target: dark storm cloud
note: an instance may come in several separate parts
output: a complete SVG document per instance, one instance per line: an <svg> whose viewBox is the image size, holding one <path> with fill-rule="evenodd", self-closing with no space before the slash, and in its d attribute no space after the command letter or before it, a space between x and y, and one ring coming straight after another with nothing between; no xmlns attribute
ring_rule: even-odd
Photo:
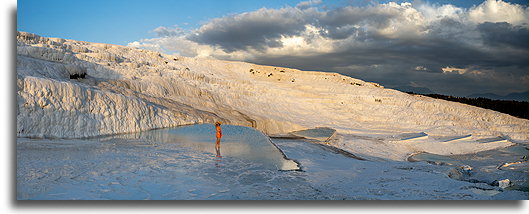
<svg viewBox="0 0 529 214"><path fill-rule="evenodd" d="M512 48L519 49L526 49L528 45L528 29L520 26L514 26L506 22L490 23L492 22L486 22L477 26L477 30L481 33L483 40L486 45L497 47L508 46Z"/></svg>
<svg viewBox="0 0 529 214"><path fill-rule="evenodd" d="M344 26L357 25L369 26L375 28L383 28L388 26L391 19L396 17L399 15L397 11L393 10L382 10L379 8L374 7L362 8L347 6L349 7L340 8L323 13L318 22L323 27L329 29L334 29L343 28Z"/></svg>
<svg viewBox="0 0 529 214"><path fill-rule="evenodd" d="M193 34L188 36L187 38L198 43L218 46L227 52L232 52L236 50L245 50L251 48L259 50L263 50L270 47L281 47L282 43L278 40L283 36L295 35L304 30L307 22L313 14L308 11L304 11L294 8L287 8L278 10L262 9L253 12L247 13L215 19L203 26Z"/></svg>

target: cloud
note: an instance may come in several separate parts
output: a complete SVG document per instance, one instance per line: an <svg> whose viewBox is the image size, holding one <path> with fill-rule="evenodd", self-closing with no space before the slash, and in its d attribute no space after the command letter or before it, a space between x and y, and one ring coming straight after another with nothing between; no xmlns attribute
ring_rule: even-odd
<svg viewBox="0 0 529 214"><path fill-rule="evenodd" d="M206 44L218 47L229 53L238 50L254 49L265 52L267 48L282 47L280 39L284 36L288 36L297 35L304 31L306 21L312 15L310 11L302 11L296 8L268 9L263 8L256 11L211 20L210 22L202 26L192 34L186 37L190 40L202 44Z"/></svg>
<svg viewBox="0 0 529 214"><path fill-rule="evenodd" d="M488 0L475 7L471 8L468 14L469 19L475 23L492 22L505 22L510 23L514 25L527 25L528 20L527 17L527 9L520 5L510 3L499 0Z"/></svg>
<svg viewBox="0 0 529 214"><path fill-rule="evenodd" d="M185 34L185 32L183 29L179 28L169 28L161 26L153 30L157 35L159 37L175 37L180 36Z"/></svg>
<svg viewBox="0 0 529 214"><path fill-rule="evenodd" d="M320 0L308 0L310 1L305 1L301 2L296 5L296 8L302 9L306 9L311 7L311 6L320 4L323 2Z"/></svg>
<svg viewBox="0 0 529 214"><path fill-rule="evenodd" d="M488 22L478 24L477 28L485 44L491 47L499 48L504 47L512 48L516 49L520 47L528 47L528 41L527 39L529 35L527 27L517 26L513 26L512 24L505 22L498 22L494 23Z"/></svg>
<svg viewBox="0 0 529 214"><path fill-rule="evenodd" d="M400 3L372 4L360 7L350 5L331 9L316 6L324 3L317 1L300 2L296 7L286 7L278 9L264 9L212 19L199 28L186 32L178 28L159 27L153 31L158 34L156 38L146 39L128 44L131 46L196 57L213 57L221 59L246 61L263 64L292 67L308 70L335 71L354 77L377 82L390 87L403 86L426 87L440 93L463 95L479 92L491 92L502 94L526 90L527 82L527 47L528 29L527 18L528 10L524 6L493 0L487 0L481 4L470 8L461 8L448 4L443 5L423 3Z"/></svg>

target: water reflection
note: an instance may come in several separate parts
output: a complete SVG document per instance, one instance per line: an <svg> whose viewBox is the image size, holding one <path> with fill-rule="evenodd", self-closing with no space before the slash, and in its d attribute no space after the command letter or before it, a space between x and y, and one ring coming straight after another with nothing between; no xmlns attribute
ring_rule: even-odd
<svg viewBox="0 0 529 214"><path fill-rule="evenodd" d="M221 158L222 158L220 150L220 143L218 140L215 146L216 152L216 157Z"/></svg>
<svg viewBox="0 0 529 214"><path fill-rule="evenodd" d="M249 127L226 125L222 125L222 130L219 136L216 126L213 124L201 124L197 125L185 126L175 128L152 130L134 134L117 136L119 138L130 138L168 144L173 148L187 148L196 151L202 152L206 155L210 155L215 156L217 165L221 161L227 161L231 158L235 158L244 162L250 162L261 165L266 168L270 169L287 170L298 170L299 166L296 162L286 159L283 153L273 145L269 138L261 132ZM221 139L222 141L222 155L221 152ZM212 146L212 142L216 143Z"/></svg>

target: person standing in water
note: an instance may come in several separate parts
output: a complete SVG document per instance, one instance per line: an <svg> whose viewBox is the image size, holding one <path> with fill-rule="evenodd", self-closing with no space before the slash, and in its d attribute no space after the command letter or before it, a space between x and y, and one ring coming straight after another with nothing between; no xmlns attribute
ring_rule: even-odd
<svg viewBox="0 0 529 214"><path fill-rule="evenodd" d="M222 123L218 121L215 123L216 131L216 143L215 147L217 155L217 157L221 157L220 150L220 140L222 137L222 130L220 126L221 124Z"/></svg>
<svg viewBox="0 0 529 214"><path fill-rule="evenodd" d="M222 130L220 126L221 124L221 122L217 121L215 124L216 128L216 132L217 144L219 143L222 136Z"/></svg>

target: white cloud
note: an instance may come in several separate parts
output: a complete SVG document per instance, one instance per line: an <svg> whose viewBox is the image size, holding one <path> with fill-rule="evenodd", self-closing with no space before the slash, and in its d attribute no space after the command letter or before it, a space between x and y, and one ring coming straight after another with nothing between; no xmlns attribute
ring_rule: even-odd
<svg viewBox="0 0 529 214"><path fill-rule="evenodd" d="M163 51L160 46L161 46L159 42L155 41L159 39L150 39L152 40L146 39L148 40L135 41L130 43L129 42L127 46L131 47L136 48L146 49L160 52L164 52Z"/></svg>
<svg viewBox="0 0 529 214"><path fill-rule="evenodd" d="M417 5L416 8L423 16L424 17L426 22L430 23L438 21L444 19L449 19L461 21L465 18L466 14L466 10L462 8L459 8L453 5L448 4L439 6L431 5L426 3L422 3Z"/></svg>
<svg viewBox="0 0 529 214"><path fill-rule="evenodd" d="M282 36L279 40L282 45L278 47L269 48L259 53L253 53L259 55L271 55L280 56L286 53L297 56L303 56L318 55L332 52L336 49L334 41L328 38L323 37L320 33L323 29L310 25L305 25L305 30L297 35L289 36Z"/></svg>
<svg viewBox="0 0 529 214"><path fill-rule="evenodd" d="M296 7L297 8L301 9L305 9L310 7L314 5L317 5L322 3L322 0L311 0L307 1L303 1L297 4Z"/></svg>
<svg viewBox="0 0 529 214"><path fill-rule="evenodd" d="M470 9L468 13L469 19L475 23L494 22L506 22L515 25L527 25L528 19L528 15L527 8L523 8L521 5L513 4L499 0L487 0L479 5Z"/></svg>

